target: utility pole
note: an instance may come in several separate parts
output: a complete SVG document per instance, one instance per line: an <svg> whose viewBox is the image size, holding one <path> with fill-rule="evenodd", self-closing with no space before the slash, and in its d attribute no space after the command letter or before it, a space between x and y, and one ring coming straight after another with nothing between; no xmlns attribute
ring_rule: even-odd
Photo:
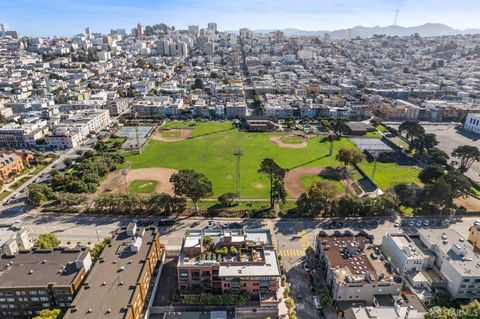
<svg viewBox="0 0 480 319"><path fill-rule="evenodd" d="M242 155L243 157L243 150L241 149L236 149L233 154L236 158L236 182L237 200L237 204L239 207L240 203L240 160Z"/></svg>
<svg viewBox="0 0 480 319"><path fill-rule="evenodd" d="M135 135L137 147L137 150L138 154L141 154L141 149L139 133L139 127L138 114L139 113L135 112Z"/></svg>
<svg viewBox="0 0 480 319"><path fill-rule="evenodd" d="M333 137L331 131L329 134L329 152L328 156L332 156L333 152Z"/></svg>

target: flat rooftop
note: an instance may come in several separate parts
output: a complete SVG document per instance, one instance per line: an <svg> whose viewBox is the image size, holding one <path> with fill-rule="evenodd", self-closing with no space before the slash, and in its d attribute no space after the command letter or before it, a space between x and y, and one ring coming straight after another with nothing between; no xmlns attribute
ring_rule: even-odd
<svg viewBox="0 0 480 319"><path fill-rule="evenodd" d="M329 266L332 270L336 277L337 282L346 284L350 283L363 282L367 281L372 282L392 282L394 278L391 272L389 272L379 257L372 257L372 255L377 255L374 250L369 238L362 236L328 236L326 237L321 237L321 244L324 252L328 259Z"/></svg>
<svg viewBox="0 0 480 319"><path fill-rule="evenodd" d="M394 242L397 246L397 247L403 251L403 253L410 257L423 257L425 256L421 250L417 247L416 243L412 240L405 234L390 234L391 237Z"/></svg>
<svg viewBox="0 0 480 319"><path fill-rule="evenodd" d="M440 251L445 255L449 257L448 261L456 271L464 276L480 276L480 254L474 251L474 246L470 243L456 231L452 229L422 229L418 231L421 241L429 248L433 245L437 246Z"/></svg>
<svg viewBox="0 0 480 319"><path fill-rule="evenodd" d="M36 250L21 252L14 256L2 256L0 259L0 288L8 288L13 287L17 288L24 287L44 287L51 283L57 286L70 286L73 282L79 272L75 264L75 260L88 252L87 250L73 249L69 250L65 249L55 249L53 250Z"/></svg>
<svg viewBox="0 0 480 319"><path fill-rule="evenodd" d="M95 319L108 318L110 319L125 318L128 310L127 306L131 303L135 289L131 289L140 281L140 277L146 264L145 259L150 256L153 248L154 241L159 234L155 227L147 228L137 227L137 235L140 235L144 231L142 237L142 243L137 253L131 250L131 246L136 237L127 235L126 227L117 230L112 238L111 244L107 245L85 280L72 305L74 309L70 309L65 315L64 319L86 319L90 318Z"/></svg>

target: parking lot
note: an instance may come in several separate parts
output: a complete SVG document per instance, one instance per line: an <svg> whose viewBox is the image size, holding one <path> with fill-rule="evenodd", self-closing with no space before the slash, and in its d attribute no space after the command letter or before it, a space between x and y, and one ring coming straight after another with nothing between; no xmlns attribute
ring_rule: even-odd
<svg viewBox="0 0 480 319"><path fill-rule="evenodd" d="M425 125L424 127L426 132L435 134L439 143L438 147L450 155L453 150L457 147L463 145L480 146L480 135L476 135L456 128L452 125ZM480 182L480 163L476 162L472 167L466 175L474 180Z"/></svg>

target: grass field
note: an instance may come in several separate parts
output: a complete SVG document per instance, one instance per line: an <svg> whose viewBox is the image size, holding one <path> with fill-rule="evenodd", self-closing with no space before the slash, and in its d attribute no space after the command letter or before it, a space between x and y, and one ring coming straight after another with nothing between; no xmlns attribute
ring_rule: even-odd
<svg viewBox="0 0 480 319"><path fill-rule="evenodd" d="M160 128L165 129L178 129L189 128L193 128L195 127L197 123L193 121L170 121L168 122L167 122Z"/></svg>
<svg viewBox="0 0 480 319"><path fill-rule="evenodd" d="M148 180L134 180L128 185L128 189L129 193L135 193L146 194L155 192L155 190L158 184L158 181Z"/></svg>
<svg viewBox="0 0 480 319"><path fill-rule="evenodd" d="M161 134L162 137L165 138L179 138L181 136L181 132L177 131L170 132L168 131L163 131Z"/></svg>
<svg viewBox="0 0 480 319"><path fill-rule="evenodd" d="M124 165L131 168L162 167L178 169L191 168L207 175L213 184L215 197L227 192L235 192L235 159L233 155L234 150L241 148L244 154L241 160L241 190L242 198L257 198L262 199L268 197L268 182L257 171L262 160L268 157L273 159L282 167L290 169L303 166L335 167L340 164L334 159L339 149L344 147L349 148L355 147L351 141L345 138L334 142L333 156L327 156L329 148L329 141L322 142L320 137L308 139L308 147L300 149L283 148L270 142L269 138L273 135L280 135L284 133L254 133L240 132L233 128L230 122L209 122L207 123L197 123L190 139L172 143L167 143L151 140L141 154L126 154L126 161ZM383 187L390 186L390 184L405 181L416 181L417 170L392 164L383 164L379 163L375 180ZM373 163L366 162L362 164L367 173L372 171ZM168 122L173 126L180 126L179 122Z"/></svg>
<svg viewBox="0 0 480 319"><path fill-rule="evenodd" d="M315 176L316 175L312 175L308 176L303 176L301 179L305 189L307 189L315 182L323 180L326 181L333 183L337 188L340 194L341 193L345 193L346 187L338 180L333 179L329 179L319 175Z"/></svg>
<svg viewBox="0 0 480 319"><path fill-rule="evenodd" d="M281 138L282 142L286 144L299 144L303 143L303 139L301 137L295 136L284 136L282 137Z"/></svg>

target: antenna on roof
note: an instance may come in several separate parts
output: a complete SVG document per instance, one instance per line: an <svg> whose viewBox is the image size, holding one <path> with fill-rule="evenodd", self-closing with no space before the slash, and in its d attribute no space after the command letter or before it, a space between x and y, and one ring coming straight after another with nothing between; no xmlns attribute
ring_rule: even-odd
<svg viewBox="0 0 480 319"><path fill-rule="evenodd" d="M394 21L393 25L396 26L398 25L398 18L399 10L397 9L396 8Z"/></svg>

